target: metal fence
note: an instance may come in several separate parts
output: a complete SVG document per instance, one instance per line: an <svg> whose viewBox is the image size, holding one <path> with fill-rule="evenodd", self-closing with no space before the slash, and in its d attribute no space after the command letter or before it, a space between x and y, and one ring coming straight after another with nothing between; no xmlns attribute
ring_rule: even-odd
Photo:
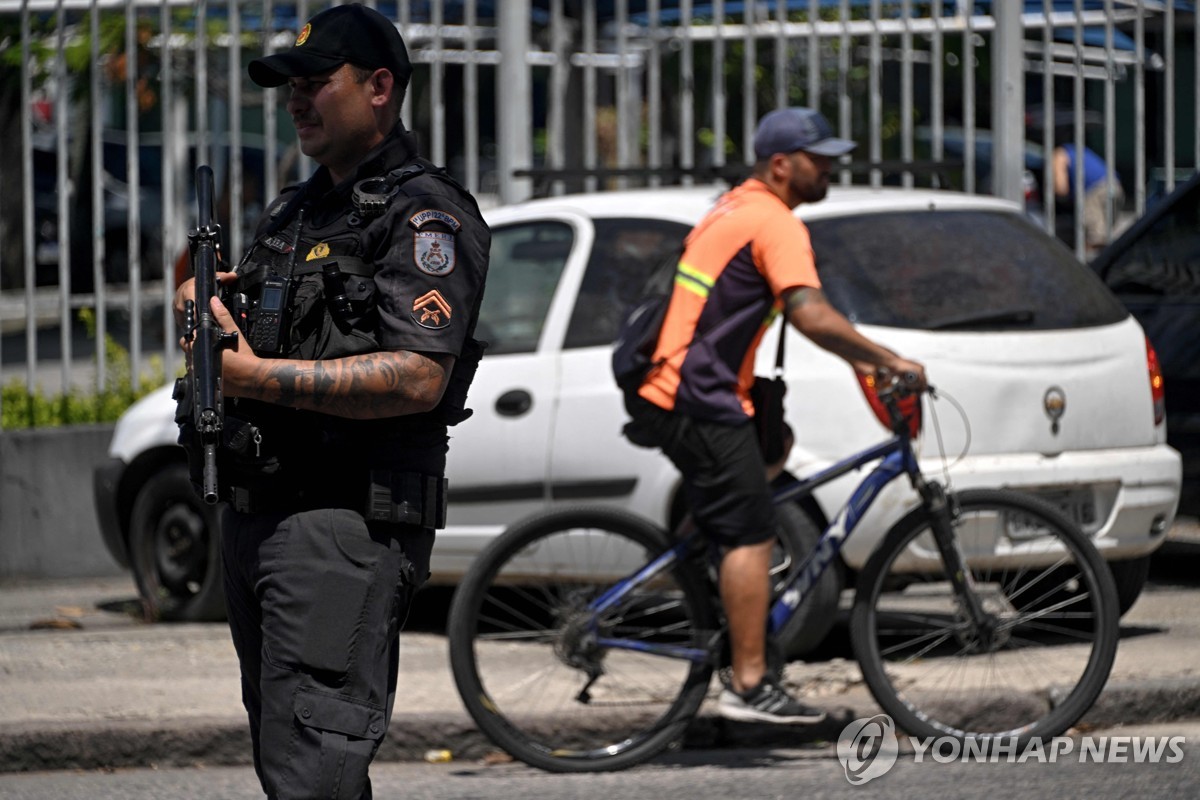
<svg viewBox="0 0 1200 800"><path fill-rule="evenodd" d="M655 0L403 0L367 3L397 22L417 68L402 113L434 162L444 163L486 204L514 202L533 195L705 181L735 175L753 161L752 132L760 114L783 105L815 105L861 147L840 169L840 182L945 187L1021 199L1084 257L1083 221L1056 216L1052 159L1046 157L1062 140L1092 148L1119 171L1129 199L1108 224L1142 213L1152 193L1200 163L1196 110L1200 79L1194 3L1141 0L746 0L742 2ZM59 386L106 385L112 368L103 342L111 335L127 345L135 384L150 353L162 354L168 374L179 367L170 302L194 204L191 176L201 162L215 167L228 251L240 255L256 214L281 186L307 176L314 165L298 151L280 90L260 90L244 77L249 59L291 46L299 23L330 3L226 0L0 0L0 333L0 372L33 388L56 377ZM81 330L81 311L94 320L94 330Z"/></svg>

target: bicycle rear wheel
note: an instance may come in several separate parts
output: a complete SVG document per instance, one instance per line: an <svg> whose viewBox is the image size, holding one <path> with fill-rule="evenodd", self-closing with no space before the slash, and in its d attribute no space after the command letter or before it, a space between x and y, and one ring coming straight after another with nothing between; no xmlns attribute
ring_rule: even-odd
<svg viewBox="0 0 1200 800"><path fill-rule="evenodd" d="M1099 695L1110 672L1118 640L1118 609L1111 573L1093 544L1057 510L1035 498L1005 490L968 490L951 497L955 535L986 617L985 625L975 626L953 591L931 531L931 516L922 506L897 523L860 573L850 635L865 679L875 698L900 729L919 737L998 738L1024 740L1058 735L1079 720Z"/></svg>
<svg viewBox="0 0 1200 800"><path fill-rule="evenodd" d="M450 658L456 686L470 715L493 742L521 761L553 772L619 770L650 758L679 738L705 698L713 668L711 657L694 662L651 652L655 646L670 645L708 651L716 637L711 597L702 580L682 563L630 591L616 606L598 615L588 605L615 583L668 549L666 535L648 522L627 513L605 509L574 509L541 515L513 526L483 551L456 590L449 617ZM629 647L605 646L600 637L629 642Z"/></svg>

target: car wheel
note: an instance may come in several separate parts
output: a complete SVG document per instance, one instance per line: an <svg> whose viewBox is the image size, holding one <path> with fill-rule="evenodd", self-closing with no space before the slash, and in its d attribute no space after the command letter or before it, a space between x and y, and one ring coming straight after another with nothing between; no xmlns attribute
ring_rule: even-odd
<svg viewBox="0 0 1200 800"><path fill-rule="evenodd" d="M842 581L837 563L831 563L810 591L808 597L778 634L776 638L787 660L799 659L811 652L824 640L835 623L837 617ZM772 567L773 595L777 595L785 581L793 575L819 541L820 532L809 516L795 503L785 503L775 508L781 548L774 558Z"/></svg>
<svg viewBox="0 0 1200 800"><path fill-rule="evenodd" d="M216 621L224 618L224 604L218 545L218 522L215 508L204 503L194 490L185 464L171 464L148 479L137 496L132 509L130 540L131 565L139 592L152 619L176 621Z"/></svg>
<svg viewBox="0 0 1200 800"><path fill-rule="evenodd" d="M1142 557L1129 560L1108 562L1113 576L1117 591L1119 611L1122 616L1133 607L1147 582L1150 568L1151 556L1147 555Z"/></svg>

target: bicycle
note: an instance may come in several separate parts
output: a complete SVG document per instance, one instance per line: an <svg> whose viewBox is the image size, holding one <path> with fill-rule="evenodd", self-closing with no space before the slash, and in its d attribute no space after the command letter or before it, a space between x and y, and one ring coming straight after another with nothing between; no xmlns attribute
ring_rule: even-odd
<svg viewBox="0 0 1200 800"><path fill-rule="evenodd" d="M1091 707L1108 678L1117 645L1119 616L1113 579L1097 548L1061 512L1038 498L1005 489L970 489L953 493L921 474L910 437L917 435L900 407L904 384L893 382L878 388L880 419L889 421L892 437L807 478L788 480L773 493L777 506L876 461L805 559L774 594L767 628L773 634L788 624L885 485L907 475L921 502L891 527L857 576L850 618L851 644L867 688L899 729L917 737L1010 738L1019 744L1064 733ZM709 694L712 672L729 666L712 550L695 531L675 540L649 521L617 509L582 507L544 513L515 524L482 551L455 593L448 624L453 678L469 714L494 743L525 763L553 772L614 771L648 760L678 740Z"/></svg>

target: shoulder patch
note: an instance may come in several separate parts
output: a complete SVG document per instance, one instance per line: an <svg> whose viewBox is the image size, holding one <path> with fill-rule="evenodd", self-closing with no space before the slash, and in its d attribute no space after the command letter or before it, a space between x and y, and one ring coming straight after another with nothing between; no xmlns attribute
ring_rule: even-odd
<svg viewBox="0 0 1200 800"><path fill-rule="evenodd" d="M282 237L278 236L272 236L262 240L262 245L278 253L287 254L293 250L292 245Z"/></svg>
<svg viewBox="0 0 1200 800"><path fill-rule="evenodd" d="M427 209L416 213L409 219L408 224L417 230L432 222L438 222L450 228L452 232L456 233L463 227L457 218L447 212L437 209Z"/></svg>
<svg viewBox="0 0 1200 800"><path fill-rule="evenodd" d="M439 329L447 327L450 323L452 312L451 307L438 290L431 290L415 300L412 309L412 319L423 327L431 329Z"/></svg>
<svg viewBox="0 0 1200 800"><path fill-rule="evenodd" d="M310 261L321 258L324 258L330 255L330 246L324 241L314 245L306 257L306 261Z"/></svg>
<svg viewBox="0 0 1200 800"><path fill-rule="evenodd" d="M456 242L453 234L431 231L417 231L414 236L414 260L419 270L431 275L443 276L452 272L456 265Z"/></svg>

